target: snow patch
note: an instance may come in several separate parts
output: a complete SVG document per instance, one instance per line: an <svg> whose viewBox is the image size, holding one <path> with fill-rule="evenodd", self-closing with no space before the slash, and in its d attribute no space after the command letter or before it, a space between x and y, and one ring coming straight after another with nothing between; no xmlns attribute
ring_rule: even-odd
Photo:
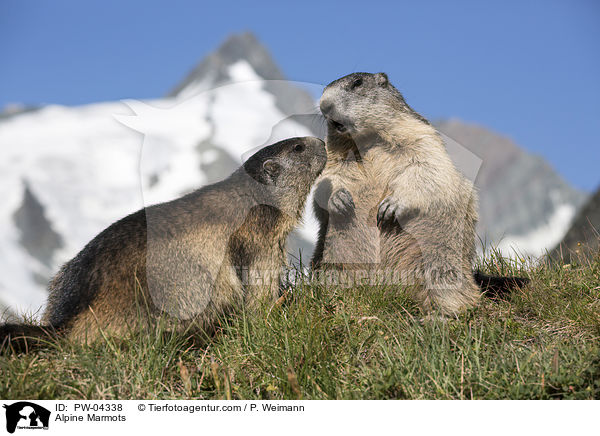
<svg viewBox="0 0 600 436"><path fill-rule="evenodd" d="M554 212L547 222L533 231L525 235L510 235L506 237L496 246L503 256L514 256L516 254L523 257L539 257L544 255L558 244L562 239L570 227L576 213L576 208L570 204L561 204L556 207Z"/></svg>

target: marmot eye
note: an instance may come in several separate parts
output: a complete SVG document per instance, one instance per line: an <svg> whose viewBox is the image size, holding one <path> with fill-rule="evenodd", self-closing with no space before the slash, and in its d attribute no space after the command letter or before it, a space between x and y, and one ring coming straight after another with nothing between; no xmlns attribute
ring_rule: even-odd
<svg viewBox="0 0 600 436"><path fill-rule="evenodd" d="M357 78L352 82L351 87L350 89L354 89L362 85L363 81L363 79L361 78Z"/></svg>
<svg viewBox="0 0 600 436"><path fill-rule="evenodd" d="M298 144L294 147L294 151L299 152L301 152L305 150L305 145L303 144Z"/></svg>

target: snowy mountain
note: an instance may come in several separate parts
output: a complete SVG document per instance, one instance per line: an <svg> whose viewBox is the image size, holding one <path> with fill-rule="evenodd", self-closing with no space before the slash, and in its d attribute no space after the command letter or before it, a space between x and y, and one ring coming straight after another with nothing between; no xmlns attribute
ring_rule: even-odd
<svg viewBox="0 0 600 436"><path fill-rule="evenodd" d="M577 211L583 204L588 196L572 187L559 176L542 157L528 153L509 139L479 126L467 124L458 120L447 120L436 123L436 127L442 132L482 159L482 164L475 180L480 196L478 234L483 241L496 247L507 256L515 253L540 257L557 244L568 230Z"/></svg>
<svg viewBox="0 0 600 436"><path fill-rule="evenodd" d="M172 199L199 187L225 178L259 147L286 137L312 135L323 136L323 124L316 112L315 96L320 94L322 86L287 82L265 48L250 34L232 35L215 53L208 55L167 97L148 101L107 102L76 107L49 106L5 113L0 118L0 194L4 200L0 212L0 308L6 316L15 313L39 314L46 297L45 285L62 263L70 258L101 230L116 220L144 206ZM516 146L484 130L453 121L439 124L439 129L484 160L476 179L480 189L482 216L479 235L487 242L518 241L524 250L536 254L559 241L584 196L567 185L540 159L529 155ZM317 233L316 224L310 213L305 213L305 224L290 237L289 250L293 258L301 250L306 263Z"/></svg>

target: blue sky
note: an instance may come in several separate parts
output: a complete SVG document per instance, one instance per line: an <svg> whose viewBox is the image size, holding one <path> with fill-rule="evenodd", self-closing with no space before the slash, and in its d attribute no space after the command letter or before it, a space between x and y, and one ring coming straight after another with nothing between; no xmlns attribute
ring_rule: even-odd
<svg viewBox="0 0 600 436"><path fill-rule="evenodd" d="M486 126L509 137L528 150L543 156L574 186L590 191L600 185L600 2L592 0L555 1L447 2L408 2L346 1L338 3L304 1L248 3L181 1L55 1L3 0L0 4L0 107L16 101L29 104L52 103L72 105L127 98L153 98L163 96L206 54L217 47L228 34L251 29L268 48L289 79L325 84L352 71L385 71L415 109L431 119L453 117Z"/></svg>

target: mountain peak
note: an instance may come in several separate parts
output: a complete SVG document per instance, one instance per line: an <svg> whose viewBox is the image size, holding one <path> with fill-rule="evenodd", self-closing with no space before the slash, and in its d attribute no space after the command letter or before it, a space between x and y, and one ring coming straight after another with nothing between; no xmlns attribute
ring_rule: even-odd
<svg viewBox="0 0 600 436"><path fill-rule="evenodd" d="M314 99L305 89L293 82L286 81L282 72L274 61L266 47L250 31L231 35L221 44L217 50L209 54L174 88L168 97L180 97L187 98L201 91L205 91L217 86L237 82L236 78L232 77L233 65L243 63L250 67L257 76L264 81L263 89L274 97L276 106L281 112L284 117L293 117L295 121L311 130L314 135L322 137L324 133L321 118L314 116L316 107Z"/></svg>
<svg viewBox="0 0 600 436"><path fill-rule="evenodd" d="M169 93L170 97L176 96L184 89L193 84L205 81L210 81L214 85L226 82L230 79L228 71L230 66L242 60L247 62L261 78L268 80L284 80L283 74L272 58L268 50L260 42L252 32L244 32L239 34L232 34L221 44L217 50L207 56Z"/></svg>

